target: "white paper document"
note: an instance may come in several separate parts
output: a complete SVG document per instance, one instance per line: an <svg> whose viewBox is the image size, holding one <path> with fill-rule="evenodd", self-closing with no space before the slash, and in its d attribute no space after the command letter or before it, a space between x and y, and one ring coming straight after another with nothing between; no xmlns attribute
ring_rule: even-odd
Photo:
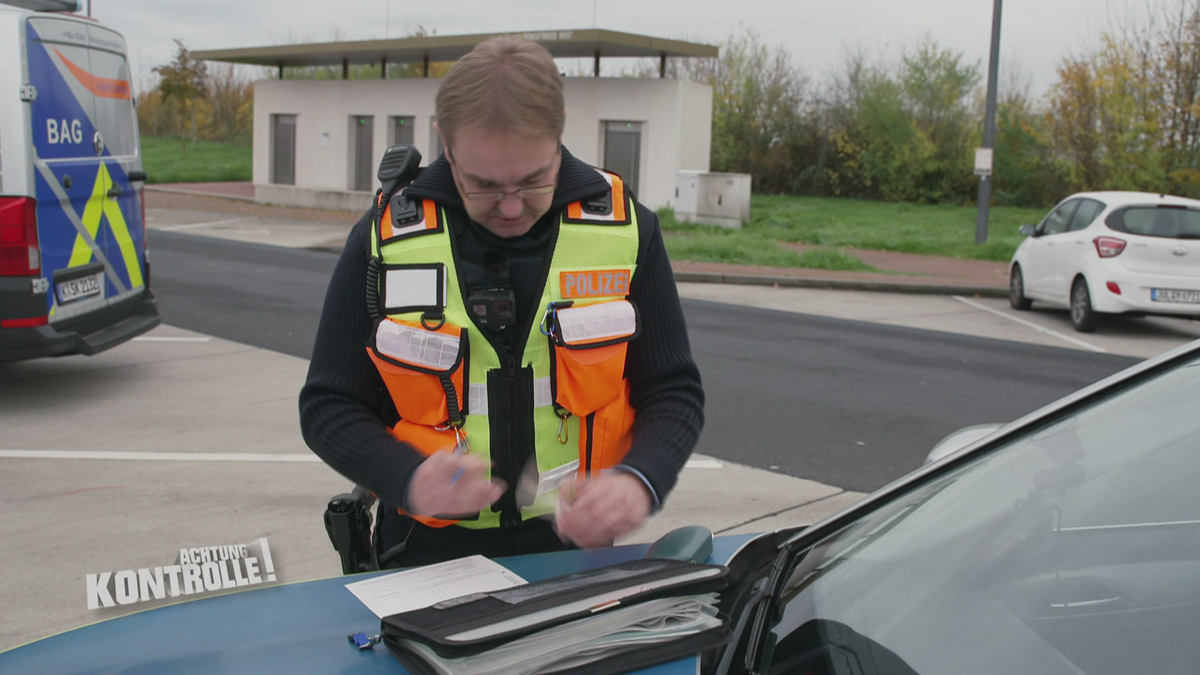
<svg viewBox="0 0 1200 675"><path fill-rule="evenodd" d="M489 592L526 584L524 579L500 565L482 556L478 555L397 572L347 584L346 588L380 618L393 614L425 608L443 601L470 594Z"/></svg>

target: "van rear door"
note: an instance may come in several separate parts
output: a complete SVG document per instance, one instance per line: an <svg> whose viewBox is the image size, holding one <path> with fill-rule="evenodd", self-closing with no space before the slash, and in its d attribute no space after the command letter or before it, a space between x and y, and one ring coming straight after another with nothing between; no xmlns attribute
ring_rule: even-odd
<svg viewBox="0 0 1200 675"><path fill-rule="evenodd" d="M28 80L38 92L31 106L31 127L40 242L43 254L43 273L51 285L49 296L50 323L68 320L144 293L144 227L139 193L129 184L128 173L141 167L124 40L116 33L83 21L31 16L26 25Z"/></svg>

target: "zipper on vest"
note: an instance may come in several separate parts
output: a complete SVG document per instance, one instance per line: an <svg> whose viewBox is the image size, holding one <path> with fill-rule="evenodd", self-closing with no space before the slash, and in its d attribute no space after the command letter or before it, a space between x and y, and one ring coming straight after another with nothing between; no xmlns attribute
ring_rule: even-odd
<svg viewBox="0 0 1200 675"><path fill-rule="evenodd" d="M511 408L506 421L508 433L508 441L507 464L504 477L509 487L501 501L502 508L500 516L500 528L509 528L519 526L522 521L519 508L516 503L515 488L519 479L519 471L517 455L519 451L517 444L517 421ZM518 363L514 355L510 352L506 363L508 394L509 401L514 403L518 401L517 382L516 376Z"/></svg>
<svg viewBox="0 0 1200 675"><path fill-rule="evenodd" d="M585 476L590 477L592 468L593 458L594 430L595 412L586 416L586 423L587 437L585 449Z"/></svg>
<svg viewBox="0 0 1200 675"><path fill-rule="evenodd" d="M493 475L498 475L508 483L508 490L490 509L500 513L500 528L519 526L523 521L516 503L515 489L524 463L536 457L536 442L534 428L533 368L519 369L519 356L524 354L529 335L535 321L540 318L539 306L533 306L523 326L510 326L507 330L518 330L514 346L510 348L483 326L468 312L469 318L491 346L501 362L500 372L494 380L490 371L487 380L489 400L490 457L496 468ZM543 267L536 287L535 303L539 301L548 281L559 234L560 222L555 222L546 251ZM462 271L456 225L448 217L447 226L451 229L450 246L463 304L467 304L468 287ZM527 414L521 419L516 419L512 413L523 408ZM561 222L561 209L553 212ZM528 370L528 376L517 377L523 370ZM527 405L519 406L517 401L526 401ZM453 213L453 217L461 218L463 214Z"/></svg>

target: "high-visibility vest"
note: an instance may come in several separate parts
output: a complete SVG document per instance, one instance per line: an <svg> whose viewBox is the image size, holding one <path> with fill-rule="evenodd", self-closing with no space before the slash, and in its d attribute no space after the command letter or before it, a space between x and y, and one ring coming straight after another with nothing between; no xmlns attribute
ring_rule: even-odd
<svg viewBox="0 0 1200 675"><path fill-rule="evenodd" d="M372 229L372 272L368 281L368 298L379 310L366 350L380 372L400 418L391 433L427 456L437 451L464 446L488 463L512 461L494 454L490 438L494 427L490 414L502 415L494 428L512 430L507 417L532 414L533 443L537 471L520 492L533 503L519 505L522 520L553 513L555 486L564 478L583 477L618 464L631 445L634 414L624 373L627 345L638 333L637 310L627 298L635 270L640 237L634 204L617 175L600 172L611 187L607 196L569 204L561 213L557 235L551 241L549 270L520 357L504 364L505 354L469 316L455 260L455 249L445 209L429 200L409 199L401 193L391 199ZM453 520L414 516L435 528L452 524L474 529L500 527L501 515L488 507L475 516ZM523 367L532 367L532 378L518 376Z"/></svg>

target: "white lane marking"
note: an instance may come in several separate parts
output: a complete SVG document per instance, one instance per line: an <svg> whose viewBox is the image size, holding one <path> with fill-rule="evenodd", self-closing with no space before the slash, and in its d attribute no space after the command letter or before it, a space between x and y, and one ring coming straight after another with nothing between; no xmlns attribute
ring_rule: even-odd
<svg viewBox="0 0 1200 675"><path fill-rule="evenodd" d="M1098 346L1051 329L1045 328L1034 323L985 306L957 295L952 297L956 300L975 308L1031 328L1037 332L1045 334L1099 353L1108 353L1105 349Z"/></svg>
<svg viewBox="0 0 1200 675"><path fill-rule="evenodd" d="M215 221L177 225L158 228L158 230L167 231L172 231L192 229L206 227L211 227L221 225L233 224L243 222L257 221L258 217L245 217Z"/></svg>
<svg viewBox="0 0 1200 675"><path fill-rule="evenodd" d="M149 336L141 336L133 338L133 341L160 342L206 342L211 341L212 337L171 337Z"/></svg>
<svg viewBox="0 0 1200 675"><path fill-rule="evenodd" d="M0 450L0 458L59 459L133 460L138 461L228 461L251 462L322 462L320 458L313 454L283 453L272 454L264 453L193 453L171 452L73 451L40 450Z"/></svg>
<svg viewBox="0 0 1200 675"><path fill-rule="evenodd" d="M194 453L160 452L87 451L24 450L0 450L0 458L55 459L84 459L134 461L229 461L252 462L322 462L320 458L312 454L279 453L275 454L261 453ZM719 469L724 467L720 461L712 459L689 459L685 468L702 469Z"/></svg>

